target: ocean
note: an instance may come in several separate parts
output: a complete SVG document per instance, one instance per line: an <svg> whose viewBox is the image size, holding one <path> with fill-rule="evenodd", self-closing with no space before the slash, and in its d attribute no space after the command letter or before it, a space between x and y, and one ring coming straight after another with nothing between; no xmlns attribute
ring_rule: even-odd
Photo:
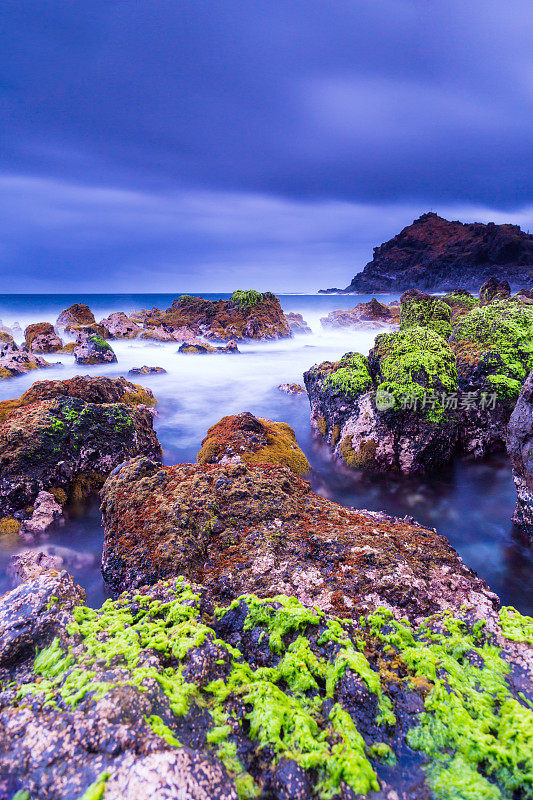
<svg viewBox="0 0 533 800"><path fill-rule="evenodd" d="M299 443L313 467L311 481L314 491L346 506L378 510L397 516L409 515L447 537L465 561L500 595L503 603L516 606L522 613L533 613L533 552L510 522L516 498L509 463L504 453L475 464L460 460L447 470L424 479L369 478L349 470L331 458L329 450L312 436L309 421L309 406L306 396L288 396L276 389L280 383L301 382L304 370L324 360L337 360L347 351L368 353L379 330L358 332L321 328L320 318L335 309L347 309L371 297L367 295L280 295L283 310L301 313L314 332L278 342L252 342L238 346L242 354L235 356L184 355L177 352L179 345L144 341L113 341L119 364L76 369L71 355L48 355L47 360L61 362L52 368L17 378L0 381L0 400L19 396L35 381L84 374L126 377L131 366L163 366L168 374L136 377L132 380L151 388L158 400L155 426L168 464L194 461L208 427L227 414L249 411L259 416L288 422L295 430ZM19 342L26 324L43 321L55 322L60 311L74 302L88 303L98 320L112 312L155 307L166 308L186 289L170 294L0 295L0 316L3 325L20 325ZM78 553L72 573L87 591L89 604L99 605L106 594L99 567L103 536L97 498L75 513L66 525L54 532L40 545L70 548ZM0 592L10 586L6 571L10 555L22 548L17 540L0 540ZM230 294L203 294L207 299L226 298ZM379 297L383 303L395 299L391 294Z"/></svg>

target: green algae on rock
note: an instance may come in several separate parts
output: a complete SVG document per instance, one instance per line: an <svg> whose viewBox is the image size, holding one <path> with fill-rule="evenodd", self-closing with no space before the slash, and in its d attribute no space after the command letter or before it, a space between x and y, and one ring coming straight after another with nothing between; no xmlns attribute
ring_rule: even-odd
<svg viewBox="0 0 533 800"><path fill-rule="evenodd" d="M412 327L426 327L434 331L446 340L452 332L451 313L450 306L439 298L427 294L414 288L403 293L400 299L401 309L400 326L401 330L406 330Z"/></svg>
<svg viewBox="0 0 533 800"><path fill-rule="evenodd" d="M348 621L332 617L287 595L262 599L250 593L214 609L203 587L189 584L180 577L109 600L98 610L70 603L59 613L55 639L35 656L25 650L24 662L11 660L0 674L3 734L0 726L0 774L7 769L19 782L19 788L48 800L63 796L66 779L79 789L72 797L103 797L126 767L132 774L148 755L161 763L176 750L215 760L240 799L266 795L281 800L297 779L300 800L330 800L400 789L407 797L425 785L436 800L527 800L533 790L533 714L530 700L515 685L515 667L525 659L528 644L507 640L494 612L489 612L486 626L477 606L454 614L441 612L413 625L384 608ZM52 721L55 726L54 748L34 748ZM40 582L52 580L43 576L27 585L34 592ZM10 596L0 599L0 620ZM76 760L71 759L73 741L79 741ZM76 739L86 728L99 734ZM205 797L232 798L213 791ZM523 617L519 624L529 626L533 621ZM31 713L31 725L19 725ZM31 752L32 770L24 769Z"/></svg>

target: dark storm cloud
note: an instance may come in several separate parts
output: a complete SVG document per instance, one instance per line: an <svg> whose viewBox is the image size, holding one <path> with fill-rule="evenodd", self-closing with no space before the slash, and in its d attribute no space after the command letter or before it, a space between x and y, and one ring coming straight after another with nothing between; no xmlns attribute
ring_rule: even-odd
<svg viewBox="0 0 533 800"><path fill-rule="evenodd" d="M503 5L487 0L436 2L429 0L287 0L281 4L267 0L159 0L147 4L112 0L84 2L8 2L1 2L3 38L1 51L3 175L6 181L0 201L1 226L0 254L16 285L17 274L48 269L67 276L74 260L97 271L105 261L141 276L147 264L182 273L187 263L208 276L210 265L266 264L281 263L298 273L310 258L314 288L323 284L322 271L344 272L343 285L370 256L371 247L394 233L387 221L409 223L408 214L452 206L474 218L504 210L509 218L530 220L525 210L532 197L533 72L531 4L526 0L513 0ZM228 241L226 210L213 208L220 225L200 230L194 217L195 199L218 203L227 198L246 231L233 229L234 239ZM284 208L296 230L297 245L280 218ZM356 221L373 215L363 239ZM136 194L145 212L139 215L130 202Z"/></svg>

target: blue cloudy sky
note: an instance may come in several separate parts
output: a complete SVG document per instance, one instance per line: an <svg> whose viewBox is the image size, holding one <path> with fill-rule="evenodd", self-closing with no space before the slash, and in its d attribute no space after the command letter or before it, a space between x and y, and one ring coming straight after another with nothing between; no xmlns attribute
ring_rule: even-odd
<svg viewBox="0 0 533 800"><path fill-rule="evenodd" d="M224 291L239 286L304 291L347 283L371 256L371 250L427 209L461 220L513 221L533 230L533 49L533 14L530 0L252 0L0 0L2 24L0 52L1 104L0 239L1 291Z"/></svg>

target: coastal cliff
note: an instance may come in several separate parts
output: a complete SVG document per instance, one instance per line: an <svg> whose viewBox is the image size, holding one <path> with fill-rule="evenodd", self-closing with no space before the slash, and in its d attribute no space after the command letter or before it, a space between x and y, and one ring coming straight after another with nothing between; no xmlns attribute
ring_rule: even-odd
<svg viewBox="0 0 533 800"><path fill-rule="evenodd" d="M432 212L422 215L393 238L374 249L373 258L345 289L329 289L320 291L331 292L363 293L372 292L399 292L413 287L427 291L449 291L457 288L476 289L490 276L506 279L518 289L522 285L530 285L533 275L533 235L525 232L517 225L488 223L475 223L465 224L458 221L449 221Z"/></svg>

